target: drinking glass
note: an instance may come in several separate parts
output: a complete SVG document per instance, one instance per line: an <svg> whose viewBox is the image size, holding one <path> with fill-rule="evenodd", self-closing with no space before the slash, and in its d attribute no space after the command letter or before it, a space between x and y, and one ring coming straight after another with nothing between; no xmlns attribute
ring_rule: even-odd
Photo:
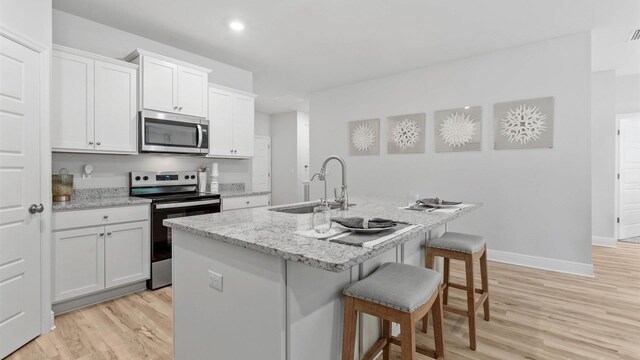
<svg viewBox="0 0 640 360"><path fill-rule="evenodd" d="M407 194L407 206L410 207L416 204L420 199L419 193L414 191L409 191Z"/></svg>
<svg viewBox="0 0 640 360"><path fill-rule="evenodd" d="M313 209L312 221L312 225L314 229L317 233L324 234L330 231L332 224L330 218L330 207L326 202L322 202L321 204Z"/></svg>

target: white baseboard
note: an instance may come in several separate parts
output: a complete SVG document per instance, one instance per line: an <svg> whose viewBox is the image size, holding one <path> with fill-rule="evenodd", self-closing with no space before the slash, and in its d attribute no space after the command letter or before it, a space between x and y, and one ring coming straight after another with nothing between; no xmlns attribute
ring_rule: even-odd
<svg viewBox="0 0 640 360"><path fill-rule="evenodd" d="M593 236L592 239L592 245L596 246L609 247L616 247L617 241L615 238L599 237Z"/></svg>
<svg viewBox="0 0 640 360"><path fill-rule="evenodd" d="M564 273L583 276L592 277L594 276L593 265L591 264L547 258L526 255L487 249L488 260L515 265Z"/></svg>

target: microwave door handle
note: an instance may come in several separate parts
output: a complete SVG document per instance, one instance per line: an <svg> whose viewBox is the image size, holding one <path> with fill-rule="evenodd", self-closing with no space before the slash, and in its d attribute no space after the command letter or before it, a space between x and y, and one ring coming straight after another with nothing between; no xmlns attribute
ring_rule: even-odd
<svg viewBox="0 0 640 360"><path fill-rule="evenodd" d="M202 126L203 125L197 124L198 133L198 137L197 148L201 148L202 147L203 137Z"/></svg>

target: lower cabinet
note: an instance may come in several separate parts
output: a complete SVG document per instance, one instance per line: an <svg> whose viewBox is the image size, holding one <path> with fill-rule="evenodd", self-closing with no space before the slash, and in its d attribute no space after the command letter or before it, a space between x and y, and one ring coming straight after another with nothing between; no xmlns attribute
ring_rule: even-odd
<svg viewBox="0 0 640 360"><path fill-rule="evenodd" d="M112 224L108 223L110 212L117 213L119 208L112 208L104 211L105 215L101 217L107 223L89 227L62 229L56 229L55 224L69 224L74 223L66 217L74 217L79 220L86 216L83 211L75 211L59 213L54 213L53 252L53 301L58 302L100 292L112 288L148 279L150 272L150 244L148 215L146 220ZM148 205L139 210L148 213ZM78 226L85 225L79 221ZM97 210L86 210L93 212Z"/></svg>

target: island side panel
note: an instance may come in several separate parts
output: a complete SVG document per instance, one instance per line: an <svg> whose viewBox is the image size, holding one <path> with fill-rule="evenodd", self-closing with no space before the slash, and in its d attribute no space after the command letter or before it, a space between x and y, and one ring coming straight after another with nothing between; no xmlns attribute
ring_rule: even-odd
<svg viewBox="0 0 640 360"><path fill-rule="evenodd" d="M178 230L173 229L173 287L174 321L174 359L179 360L202 359L263 359L286 360L286 294L285 261L279 258ZM222 275L222 291L210 287L209 270Z"/></svg>
<svg viewBox="0 0 640 360"><path fill-rule="evenodd" d="M359 266L343 272L335 273L311 267L300 263L287 262L289 356L290 360L302 359L313 360L341 359L344 302L342 291L350 282L358 280ZM363 354L380 337L379 321L371 316L363 315ZM363 263L364 275L369 273L385 262L397 262L396 249L394 248ZM358 350L354 359L359 359ZM357 339L361 338L358 331Z"/></svg>

